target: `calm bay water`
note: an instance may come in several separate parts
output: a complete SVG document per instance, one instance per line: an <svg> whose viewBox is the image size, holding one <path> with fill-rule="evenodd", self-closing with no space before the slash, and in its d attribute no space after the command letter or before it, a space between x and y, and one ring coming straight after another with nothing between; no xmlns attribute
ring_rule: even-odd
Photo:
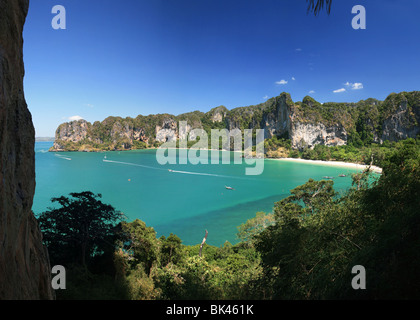
<svg viewBox="0 0 420 320"><path fill-rule="evenodd" d="M36 191L34 201L33 210L37 215L53 205L49 199L74 192L89 191L102 194L102 201L112 205L126 215L129 221L139 218L156 230L158 236L173 233L179 236L186 245L201 243L206 228L209 232L207 242L212 245L221 246L226 240L236 244L237 226L254 216L259 211L271 212L275 202L289 195L290 190L312 178L318 180L325 176L334 176L334 186L337 191L344 192L351 184L351 177L338 178L341 173L350 174L359 171L355 169L269 160L265 160L263 175L257 176L245 176L246 164L238 165L231 164L207 165L159 165L156 159L155 150L96 153L51 153L47 150L52 146L52 142L37 142L35 146L36 156ZM227 190L225 186L234 187L234 191Z"/></svg>

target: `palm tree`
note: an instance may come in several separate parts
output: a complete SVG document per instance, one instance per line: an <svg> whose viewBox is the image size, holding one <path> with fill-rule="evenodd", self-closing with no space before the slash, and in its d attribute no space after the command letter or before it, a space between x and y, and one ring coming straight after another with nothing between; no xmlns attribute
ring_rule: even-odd
<svg viewBox="0 0 420 320"><path fill-rule="evenodd" d="M330 14L332 2L332 0L307 0L308 4L308 12L312 12L316 15L324 8L324 4L326 7L327 13Z"/></svg>

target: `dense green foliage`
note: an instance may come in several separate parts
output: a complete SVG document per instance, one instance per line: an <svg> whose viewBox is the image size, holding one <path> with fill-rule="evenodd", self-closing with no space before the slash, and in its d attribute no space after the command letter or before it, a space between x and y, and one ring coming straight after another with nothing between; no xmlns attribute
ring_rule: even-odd
<svg viewBox="0 0 420 320"><path fill-rule="evenodd" d="M69 198L62 196L58 198L53 198L51 202L60 204L58 208L51 208L47 211L40 214L38 218L43 234L43 239L49 250L52 264L68 263L71 264L80 264L84 266L94 257L113 250L113 243L116 232L116 224L122 219L122 214L110 205L104 204L100 201L101 195L96 195L91 192L87 191L78 193L71 193Z"/></svg>
<svg viewBox="0 0 420 320"><path fill-rule="evenodd" d="M204 244L202 257L199 256L199 244L186 247L176 235L157 238L154 229L141 221L121 222L116 229L111 255L109 250L90 250L89 263L84 267L79 263L69 264L68 289L58 293L58 298L66 299L298 299L420 299L420 259L418 255L420 247L420 143L412 138L394 144L386 150L381 161L384 170L379 179L372 179L368 170L353 177L354 185L345 194L337 195L333 187L333 181L315 181L311 179L303 185L291 190L290 196L275 203L273 213L257 213L256 217L238 227L238 237L242 240L236 245L226 243L219 248ZM59 238L52 235L55 229L45 226L41 219L41 226L50 233L45 239L53 262L63 258L58 248L62 247L71 258L81 251L74 246L75 254ZM367 290L355 290L351 287L352 269L356 265L363 265L367 272ZM54 211L58 219L75 212L64 208ZM82 225L78 225L73 230L77 235Z"/></svg>
<svg viewBox="0 0 420 320"><path fill-rule="evenodd" d="M367 164L370 164L381 167L386 166L388 162L388 158L397 150L398 150L402 142L392 142L386 141L382 144L367 144L360 147L356 147L352 144L344 146L329 147L322 145L317 145L312 149L308 148L302 151L294 150L290 151L289 156L296 155L293 157L311 160L338 161ZM418 145L420 142L420 137L415 140L413 139L407 139L415 141Z"/></svg>
<svg viewBox="0 0 420 320"><path fill-rule="evenodd" d="M420 298L419 276L420 259L417 254L420 243L419 233L420 223L419 209L420 199L420 145L413 139L398 143L395 149L384 162L384 174L373 186L368 187L366 172L363 177L358 177L357 186L340 198L335 197L331 181L311 181L291 191L292 195L276 204L274 212L276 224L266 229L258 236L257 249L261 254L262 264L264 271L260 291L261 297L289 299L362 298L382 299L397 298ZM363 265L367 271L368 290L353 290L350 285L352 277L351 268L356 265Z"/></svg>
<svg viewBox="0 0 420 320"><path fill-rule="evenodd" d="M265 139L264 143L264 147L265 155L268 158L286 158L290 156L293 151L291 147L291 141L292 140L288 139L287 134L280 137L276 136L274 136L270 139Z"/></svg>

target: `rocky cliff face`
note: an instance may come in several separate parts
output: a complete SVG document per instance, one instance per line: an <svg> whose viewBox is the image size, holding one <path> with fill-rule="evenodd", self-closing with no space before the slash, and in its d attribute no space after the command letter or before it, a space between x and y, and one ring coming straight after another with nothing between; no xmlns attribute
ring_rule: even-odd
<svg viewBox="0 0 420 320"><path fill-rule="evenodd" d="M159 142L176 141L177 137L177 135L179 135L177 122L173 119L165 119L162 124L160 127L160 125L156 126L155 133L155 139ZM188 133L188 129L184 131L186 132L182 132L183 136L184 136Z"/></svg>
<svg viewBox="0 0 420 320"><path fill-rule="evenodd" d="M260 129L265 130L265 138L269 139L275 136L286 136L290 138L292 147L301 150L308 148L312 148L318 144L329 146L340 146L348 143L350 135L356 136L359 131L370 134L373 142L381 142L385 140L395 141L416 136L420 131L418 123L420 122L420 92L415 92L408 93L392 94L383 103L374 99L370 99L356 103L331 103L321 104L310 97L305 97L302 102L294 103L289 94L283 93L261 104L253 106L236 108L229 111L223 106L215 108L206 113L196 111L178 116L168 115L151 115L146 117L140 116L135 119L110 118L100 124L92 125L84 121L74 122L61 125L56 134L56 142L52 151L68 150L73 151L86 151L86 143L99 144L99 149L112 150L121 150L134 148L140 142L142 147L186 137L194 128L202 128L206 130L225 128L229 130ZM179 121L187 121L188 125L185 129L179 126Z"/></svg>
<svg viewBox="0 0 420 320"><path fill-rule="evenodd" d="M381 141L389 140L392 141L397 141L409 138L415 138L420 132L420 103L417 102L420 100L420 92L404 93L397 97L391 96L387 99L386 103L390 104L390 107L392 111L383 122L381 136Z"/></svg>
<svg viewBox="0 0 420 320"><path fill-rule="evenodd" d="M0 0L0 299L50 299L54 297L51 285L51 274L47 250L42 244L42 236L37 223L31 210L35 187L34 154L34 130L30 113L27 108L23 91L23 82L24 70L22 49L23 45L22 32L29 4L29 0Z"/></svg>
<svg viewBox="0 0 420 320"><path fill-rule="evenodd" d="M76 143L84 140L87 136L90 124L84 120L80 120L78 121L74 121L60 125L56 132L56 139L54 144L54 148L58 151L64 151L64 147L56 141L71 142Z"/></svg>
<svg viewBox="0 0 420 320"><path fill-rule="evenodd" d="M345 145L347 142L347 133L342 124L338 124L331 126L327 127L321 123L316 124L295 122L291 124L290 136L292 144L292 148L301 150L305 148L313 148L315 145L320 144L328 146L336 146Z"/></svg>
<svg viewBox="0 0 420 320"><path fill-rule="evenodd" d="M265 137L270 138L276 135L283 135L291 130L291 120L292 108L293 104L291 100L290 95L286 94L279 95L281 96L270 99L267 103L261 124L261 128L265 129Z"/></svg>

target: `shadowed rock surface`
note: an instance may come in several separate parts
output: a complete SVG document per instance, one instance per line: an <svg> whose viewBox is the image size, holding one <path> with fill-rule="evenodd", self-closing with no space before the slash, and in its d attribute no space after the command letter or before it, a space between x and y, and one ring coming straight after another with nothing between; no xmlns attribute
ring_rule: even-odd
<svg viewBox="0 0 420 320"><path fill-rule="evenodd" d="M23 47L22 31L28 10L29 0L0 0L0 184L0 299L54 299L54 293L51 286L51 273L47 250L42 244L42 236L36 220L31 210L35 188L34 130L31 115L27 107L24 96L23 87L24 68L22 51Z"/></svg>

